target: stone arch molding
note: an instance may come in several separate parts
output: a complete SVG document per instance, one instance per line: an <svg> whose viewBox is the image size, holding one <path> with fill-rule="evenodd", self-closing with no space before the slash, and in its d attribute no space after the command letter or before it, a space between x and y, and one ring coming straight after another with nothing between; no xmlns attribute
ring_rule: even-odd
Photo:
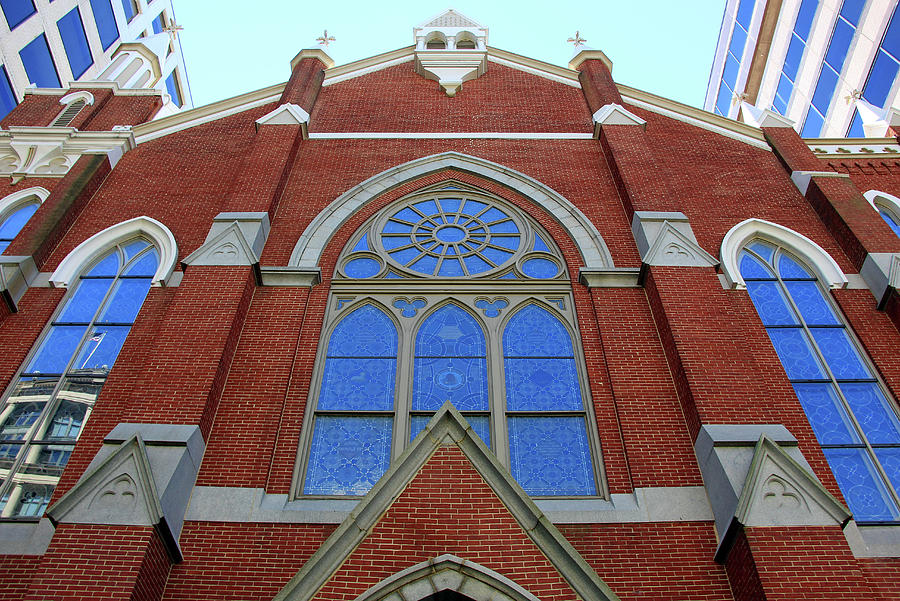
<svg viewBox="0 0 900 601"><path fill-rule="evenodd" d="M600 233L585 215L570 201L549 187L524 174L487 160L455 152L447 152L414 160L384 171L358 184L337 198L318 214L306 228L293 249L288 265L305 269L317 269L324 247L342 225L359 209L382 192L414 178L445 169L455 169L481 176L505 185L522 194L544 209L567 230L582 255L585 270L614 268L613 259Z"/></svg>
<svg viewBox="0 0 900 601"><path fill-rule="evenodd" d="M439 592L446 591L455 591L475 601L540 601L537 597L513 581L496 572L476 563L449 554L445 554L428 561L417 564L399 572L379 583L355 599L355 601L419 601Z"/></svg>
<svg viewBox="0 0 900 601"><path fill-rule="evenodd" d="M821 281L831 288L844 288L849 281L834 259L821 247L812 240L793 230L775 223L758 219L748 219L731 228L722 240L720 252L721 266L730 288L745 289L746 285L740 273L739 264L739 255L744 246L755 238L763 239L785 248L805 260L814 270Z"/></svg>
<svg viewBox="0 0 900 601"><path fill-rule="evenodd" d="M95 234L81 243L65 257L50 277L50 284L55 287L68 287L88 263L117 244L139 236L144 236L153 243L160 255L159 267L153 277L152 286L163 286L174 270L178 254L176 241L171 231L159 221L146 216L141 216L111 226Z"/></svg>
<svg viewBox="0 0 900 601"><path fill-rule="evenodd" d="M877 211L884 209L893 217L900 219L900 197L877 190L870 190L862 194L873 208Z"/></svg>
<svg viewBox="0 0 900 601"><path fill-rule="evenodd" d="M43 187L31 187L10 194L0 199L0 224L9 215L22 206L26 204L30 204L35 197L41 205L51 193Z"/></svg>

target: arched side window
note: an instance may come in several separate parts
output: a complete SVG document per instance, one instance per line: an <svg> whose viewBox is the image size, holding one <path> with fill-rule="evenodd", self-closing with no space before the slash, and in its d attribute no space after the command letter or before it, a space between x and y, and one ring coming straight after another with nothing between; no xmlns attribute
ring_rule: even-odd
<svg viewBox="0 0 900 601"><path fill-rule="evenodd" d="M404 197L375 214L349 240L336 263L316 370L295 473L295 496L363 496L446 402L451 402L530 494L537 496L604 496L605 489L602 476L599 440L593 415L568 274L561 253L545 230L515 206L472 186L451 180ZM352 430L358 419L381 420L361 437ZM335 378L338 358L346 360L348 370ZM374 354L369 343L369 338L388 345ZM371 387L359 395L353 381ZM372 317L367 323L357 323L364 314ZM322 424L328 418L330 433Z"/></svg>
<svg viewBox="0 0 900 601"><path fill-rule="evenodd" d="M898 237L900 237L900 198L886 193L875 190L871 190L864 193L864 197L868 200Z"/></svg>
<svg viewBox="0 0 900 601"><path fill-rule="evenodd" d="M31 188L8 195L0 201L0 254L4 253L6 249L37 210L43 201L49 196L49 192L43 188Z"/></svg>
<svg viewBox="0 0 900 601"><path fill-rule="evenodd" d="M36 518L42 515L86 421L129 332L147 294L160 260L157 249L146 240L138 238L117 245L90 264L79 276L4 396L0 412L0 517L9 519Z"/></svg>
<svg viewBox="0 0 900 601"><path fill-rule="evenodd" d="M840 311L828 297L812 271L796 256L768 242L753 240L740 253L740 271L754 304L855 518L859 522L900 522L900 421L895 403L877 377L873 368L851 333Z"/></svg>

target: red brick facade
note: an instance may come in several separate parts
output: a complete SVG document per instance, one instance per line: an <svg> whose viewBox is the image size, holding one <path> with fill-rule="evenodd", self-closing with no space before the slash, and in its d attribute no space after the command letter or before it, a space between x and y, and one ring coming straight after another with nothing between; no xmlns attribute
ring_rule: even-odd
<svg viewBox="0 0 900 601"><path fill-rule="evenodd" d="M896 406L900 388L900 300L892 289L881 307L858 275L870 253L900 253L900 242L861 195L872 188L900 196L900 161L891 158L822 161L791 129L733 133L715 116L703 127L620 93L603 61L590 57L568 76L497 60L451 98L407 61L331 83L322 60L302 57L284 91L227 114L189 122L190 112L150 122L160 99L92 89L96 102L72 124L81 131L108 131L117 125L133 125L137 145L113 164L104 155L85 154L62 177L5 178L0 195L39 185L51 193L4 255L32 257L39 275L13 307L0 306L0 382L8 387L66 294L46 281L79 244L112 225L146 215L169 229L178 245L173 277L151 289L84 428L50 505L75 490L112 429L119 423L197 426L204 444L194 496L175 548L163 524L59 522L49 544L12 546L0 556L0 595L5 599L211 600L273 598L309 562L322 561L357 499L306 499L296 491L298 448L308 437L311 395L320 366L339 257L360 226L400 198L448 179L485 191L540 224L560 250L575 313L589 409L602 457L602 494L592 499L538 499L538 506L572 548L573 570L592 570L622 600L893 599L900 595L900 522L880 526L882 545L865 553L839 525L743 525L720 549L708 476L693 448L704 426L780 424L788 429L823 488L843 503L840 489L746 290L726 288L723 267L647 263L631 227L640 212L685 214L697 247L718 260L725 233L744 220L759 219L789 228L821 246L850 282L830 293ZM493 489L464 452L442 446L410 480L354 548L345 550L325 585L301 598L352 600L406 568L448 553L510 579L539 599L578 599L572 574ZM444 152L497 164L494 176L456 164L384 184L323 239L317 284L279 285L270 275L275 268L298 268L291 255L309 227L335 211L334 201L387 170ZM249 264L190 263L220 213L266 214L271 226L260 252ZM627 282L590 284L584 239L536 187L552 190L589 224L613 260L606 270L632 274ZM45 127L60 109L57 96L29 95L0 125ZM603 125L594 139L592 114L609 103L621 104L645 125ZM287 102L309 113L309 124L255 123ZM846 173L849 177L814 177L804 195L791 181L792 170ZM0 541L14 540L3 533L36 525L0 521ZM503 176L504 170L531 178L531 190ZM200 502L217 490L219 504Z"/></svg>

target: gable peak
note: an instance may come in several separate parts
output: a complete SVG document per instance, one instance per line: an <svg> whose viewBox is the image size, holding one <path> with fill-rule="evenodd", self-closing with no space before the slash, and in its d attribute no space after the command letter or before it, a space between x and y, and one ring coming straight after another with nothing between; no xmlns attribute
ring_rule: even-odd
<svg viewBox="0 0 900 601"><path fill-rule="evenodd" d="M444 28L448 27L459 28L475 28L484 29L480 24L453 9L449 9L426 21L419 27L424 28Z"/></svg>

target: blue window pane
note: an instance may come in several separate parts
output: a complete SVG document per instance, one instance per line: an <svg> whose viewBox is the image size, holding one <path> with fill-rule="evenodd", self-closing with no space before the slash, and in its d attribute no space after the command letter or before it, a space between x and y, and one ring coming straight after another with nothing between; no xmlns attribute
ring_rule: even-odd
<svg viewBox="0 0 900 601"><path fill-rule="evenodd" d="M746 281L747 289L764 325L794 325L799 323L793 311L789 306L778 283L774 281Z"/></svg>
<svg viewBox="0 0 900 601"><path fill-rule="evenodd" d="M829 106L837 84L838 78L838 74L832 69L826 65L823 65L819 79L812 98L812 105L823 115L827 114Z"/></svg>
<svg viewBox="0 0 900 601"><path fill-rule="evenodd" d="M748 248L767 261L771 262L774 255L774 248L767 244L761 241L755 241L748 244Z"/></svg>
<svg viewBox="0 0 900 601"><path fill-rule="evenodd" d="M861 442L843 406L839 400L832 384L828 383L798 383L793 385L794 389L820 444L826 445L857 444Z"/></svg>
<svg viewBox="0 0 900 601"><path fill-rule="evenodd" d="M858 110L854 109L854 113L847 133L847 137L854 138L865 137L865 134L863 126L863 122Z"/></svg>
<svg viewBox="0 0 900 601"><path fill-rule="evenodd" d="M508 422L511 465L511 473L529 495L597 495L585 422L582 417L511 417Z"/></svg>
<svg viewBox="0 0 900 601"><path fill-rule="evenodd" d="M130 278L128 279L120 279L116 284L109 302L100 317L99 322L104 323L133 323L146 297L150 287L150 278Z"/></svg>
<svg viewBox="0 0 900 601"><path fill-rule="evenodd" d="M463 259L467 269L470 274L478 274L489 270L494 267L480 258L480 257L473 255L465 257Z"/></svg>
<svg viewBox="0 0 900 601"><path fill-rule="evenodd" d="M806 269L797 262L786 255L781 255L779 259L779 272L782 278L789 279L803 278L810 279L815 277Z"/></svg>
<svg viewBox="0 0 900 601"><path fill-rule="evenodd" d="M89 323L94 317L113 282L112 278L99 278L97 279L84 279L79 282L77 288L67 302L57 321L60 322Z"/></svg>
<svg viewBox="0 0 900 601"><path fill-rule="evenodd" d="M886 51L891 54L894 58L900 60L900 4L895 9L890 23L886 30L881 46Z"/></svg>
<svg viewBox="0 0 900 601"><path fill-rule="evenodd" d="M131 21L136 14L136 10L134 0L121 0L121 2L127 21Z"/></svg>
<svg viewBox="0 0 900 601"><path fill-rule="evenodd" d="M430 255L423 255L416 261L409 265L410 268L417 272L430 275L435 273L438 261L437 257Z"/></svg>
<svg viewBox="0 0 900 601"><path fill-rule="evenodd" d="M818 284L813 281L786 281L785 286L801 313L807 325L839 325L840 321L825 298Z"/></svg>
<svg viewBox="0 0 900 601"><path fill-rule="evenodd" d="M872 104L880 108L884 108L890 91L898 71L898 62L881 50L876 57L872 67L864 89L864 98Z"/></svg>
<svg viewBox="0 0 900 601"><path fill-rule="evenodd" d="M459 410L488 410L487 367L485 358L417 358L414 362L414 375L412 409L417 410L437 410L448 400Z"/></svg>
<svg viewBox="0 0 900 601"><path fill-rule="evenodd" d="M774 279L774 274L771 273L767 266L764 266L759 260L747 253L742 253L740 265L740 271L742 276L746 279L751 278Z"/></svg>
<svg viewBox="0 0 900 601"><path fill-rule="evenodd" d="M508 302L502 299L496 299L490 302L485 299L480 299L475 302L475 306L483 310L485 316L492 318L499 316L501 311L508 306Z"/></svg>
<svg viewBox="0 0 900 601"><path fill-rule="evenodd" d="M56 88L60 87L60 81L44 34L40 34L20 51L20 55L30 82L35 84L39 87Z"/></svg>
<svg viewBox="0 0 900 601"><path fill-rule="evenodd" d="M405 266L421 255L421 251L416 248L406 248L406 249L390 252L391 258L401 265Z"/></svg>
<svg viewBox="0 0 900 601"><path fill-rule="evenodd" d="M317 417L309 455L309 461L303 494L314 495L365 495L388 468L391 441L392 417L343 417L323 416Z"/></svg>
<svg viewBox="0 0 900 601"><path fill-rule="evenodd" d="M2 8L4 15L11 30L20 24L30 16L36 12L34 5L32 0L0 0L0 8Z"/></svg>
<svg viewBox="0 0 900 601"><path fill-rule="evenodd" d="M148 242L142 239L137 239L122 245L122 249L125 259L126 265L133 258L143 250L150 246Z"/></svg>
<svg viewBox="0 0 900 601"><path fill-rule="evenodd" d="M793 82L799 69L803 53L805 48L805 44L798 37L794 36L788 48L783 69L783 73Z"/></svg>
<svg viewBox="0 0 900 601"><path fill-rule="evenodd" d="M47 432L44 438L58 440L77 440L80 433L82 424L86 418L88 405L84 403L63 400L54 414Z"/></svg>
<svg viewBox="0 0 900 601"><path fill-rule="evenodd" d="M900 449L896 448L876 448L875 453L878 460L881 464L890 482L896 490L900 490Z"/></svg>
<svg viewBox="0 0 900 601"><path fill-rule="evenodd" d="M465 275L459 258L445 257L442 261L437 275L443 277L457 277ZM448 252L448 254L452 254L452 252Z"/></svg>
<svg viewBox="0 0 900 601"><path fill-rule="evenodd" d="M811 107L807 114L806 120L802 129L801 137L812 138L820 137L821 131L824 124L824 120L822 116L817 113L815 109Z"/></svg>
<svg viewBox="0 0 900 601"><path fill-rule="evenodd" d="M900 424L894 411L888 402L880 388L876 383L841 383L840 388L847 400L865 435L871 444L895 444L900 443Z"/></svg>
<svg viewBox="0 0 900 601"><path fill-rule="evenodd" d="M550 260L541 258L534 258L526 261L522 266L522 272L527 276L538 279L550 279L556 276L559 272L559 268L556 263Z"/></svg>
<svg viewBox="0 0 900 601"><path fill-rule="evenodd" d="M752 0L740 0L736 17L737 22L744 26L744 29L749 30L749 27L753 12L755 2Z"/></svg>
<svg viewBox="0 0 900 601"><path fill-rule="evenodd" d="M5 67L0 64L0 119L5 118L13 109L17 104L16 98L14 93Z"/></svg>
<svg viewBox="0 0 900 601"><path fill-rule="evenodd" d="M881 215L884 220L899 237L900 235L900 224L897 223L890 214L883 210L879 210L879 214Z"/></svg>
<svg viewBox="0 0 900 601"><path fill-rule="evenodd" d="M63 372L79 344L86 330L86 326L53 326L33 358L25 370L26 373L56 374Z"/></svg>
<svg viewBox="0 0 900 601"><path fill-rule="evenodd" d="M535 240L533 250L537 252L545 252L550 253L552 252L547 244L540 235L535 235Z"/></svg>
<svg viewBox="0 0 900 601"><path fill-rule="evenodd" d="M845 448L843 449L823 449L826 457L855 519L859 521L881 521L896 520L900 514L890 499L870 459L863 449Z"/></svg>
<svg viewBox="0 0 900 601"><path fill-rule="evenodd" d="M155 34L159 34L163 32L165 26L163 22L162 13L160 13L152 22L152 28Z"/></svg>
<svg viewBox="0 0 900 601"><path fill-rule="evenodd" d="M794 30L799 36L805 40L807 39L812 25L818 4L818 0L803 0L801 4L795 24Z"/></svg>
<svg viewBox="0 0 900 601"><path fill-rule="evenodd" d="M471 425L474 432L479 437L490 447L491 442L490 433L490 419L486 416L479 416L465 416L466 421ZM410 440L413 440L425 427L431 418L431 416L411 416L410 427Z"/></svg>
<svg viewBox="0 0 900 601"><path fill-rule="evenodd" d="M503 340L504 353L506 357L571 357L573 353L571 339L568 332L562 322L546 310L535 305L529 305L519 311L511 318L504 331Z"/></svg>
<svg viewBox="0 0 900 601"><path fill-rule="evenodd" d="M854 25L858 25L860 17L865 5L865 0L844 0L841 8L840 15Z"/></svg>
<svg viewBox="0 0 900 601"><path fill-rule="evenodd" d="M732 96L732 91L728 88L727 84L723 81L720 86L715 106L720 115L728 117L730 111Z"/></svg>
<svg viewBox="0 0 900 601"><path fill-rule="evenodd" d="M537 411L583 410L583 405L576 367L574 359L539 358L541 359L506 358L504 362L507 404L508 410Z"/></svg>
<svg viewBox="0 0 900 601"><path fill-rule="evenodd" d="M836 23L832 38L825 57L826 62L830 65L839 73L841 70L855 32L853 27L842 20L838 19Z"/></svg>
<svg viewBox="0 0 900 601"><path fill-rule="evenodd" d="M318 404L319 410L392 410L394 402L395 368L397 361L393 358L338 358L328 357L326 362Z"/></svg>
<svg viewBox="0 0 900 601"><path fill-rule="evenodd" d="M789 379L793 380L814 379L823 379L825 374L818 360L813 354L812 349L804 331L800 329L788 328L790 329L768 329L767 331Z"/></svg>
<svg viewBox="0 0 900 601"><path fill-rule="evenodd" d="M747 38L747 34L740 26L735 26L733 30L729 46L729 53L739 61L743 58L742 57Z"/></svg>
<svg viewBox="0 0 900 601"><path fill-rule="evenodd" d="M10 215L0 226L0 240L12 241L39 207L39 204L35 203L20 208Z"/></svg>
<svg viewBox="0 0 900 601"><path fill-rule="evenodd" d="M30 485L23 485L23 492L16 507L13 512L14 517L37 517L42 516L48 505L54 486L48 485Z"/></svg>
<svg viewBox="0 0 900 601"><path fill-rule="evenodd" d="M74 78L78 79L93 64L93 60L84 29L80 12L77 6L58 21L57 25Z"/></svg>
<svg viewBox="0 0 900 601"><path fill-rule="evenodd" d="M482 357L486 354L484 333L475 319L466 311L455 305L450 304L440 308L427 318L420 328L416 338L416 357Z"/></svg>
<svg viewBox="0 0 900 601"><path fill-rule="evenodd" d="M848 379L871 378L871 374L863 364L854 344L850 340L844 328L812 328L811 331L826 362L837 379Z"/></svg>
<svg viewBox="0 0 900 601"><path fill-rule="evenodd" d="M127 266L122 275L131 276L143 276L150 277L154 276L158 268L159 262L159 256L156 250L154 249L144 254L138 259Z"/></svg>
<svg viewBox="0 0 900 601"><path fill-rule="evenodd" d="M782 75L775 95L772 102L775 111L782 115L786 115L790 95L793 89L793 85L785 75Z"/></svg>
<svg viewBox="0 0 900 601"><path fill-rule="evenodd" d="M365 251L370 250L368 242L367 233L365 233L356 244L353 248L352 251Z"/></svg>
<svg viewBox="0 0 900 601"><path fill-rule="evenodd" d="M381 268L381 264L375 259L365 257L353 259L344 266L344 273L351 278L368 278L377 275Z"/></svg>
<svg viewBox="0 0 900 601"><path fill-rule="evenodd" d="M119 37L119 32L115 20L114 14L110 0L90 0L90 4L103 49L108 50L111 46Z"/></svg>
<svg viewBox="0 0 900 601"><path fill-rule="evenodd" d="M395 326L388 316L378 309L371 305L364 305L343 318L333 332L329 341L328 357L395 357L397 352L397 334Z"/></svg>
<svg viewBox="0 0 900 601"><path fill-rule="evenodd" d="M90 277L105 276L114 276L118 273L119 267L119 258L117 252L114 251L93 266L85 275Z"/></svg>
<svg viewBox="0 0 900 601"><path fill-rule="evenodd" d="M97 326L82 346L70 370L76 371L86 369L108 372L112 367L130 330L130 326Z"/></svg>
<svg viewBox="0 0 900 601"><path fill-rule="evenodd" d="M171 97L172 101L176 106L181 107L183 102L176 79L174 70L165 80L167 91Z"/></svg>

